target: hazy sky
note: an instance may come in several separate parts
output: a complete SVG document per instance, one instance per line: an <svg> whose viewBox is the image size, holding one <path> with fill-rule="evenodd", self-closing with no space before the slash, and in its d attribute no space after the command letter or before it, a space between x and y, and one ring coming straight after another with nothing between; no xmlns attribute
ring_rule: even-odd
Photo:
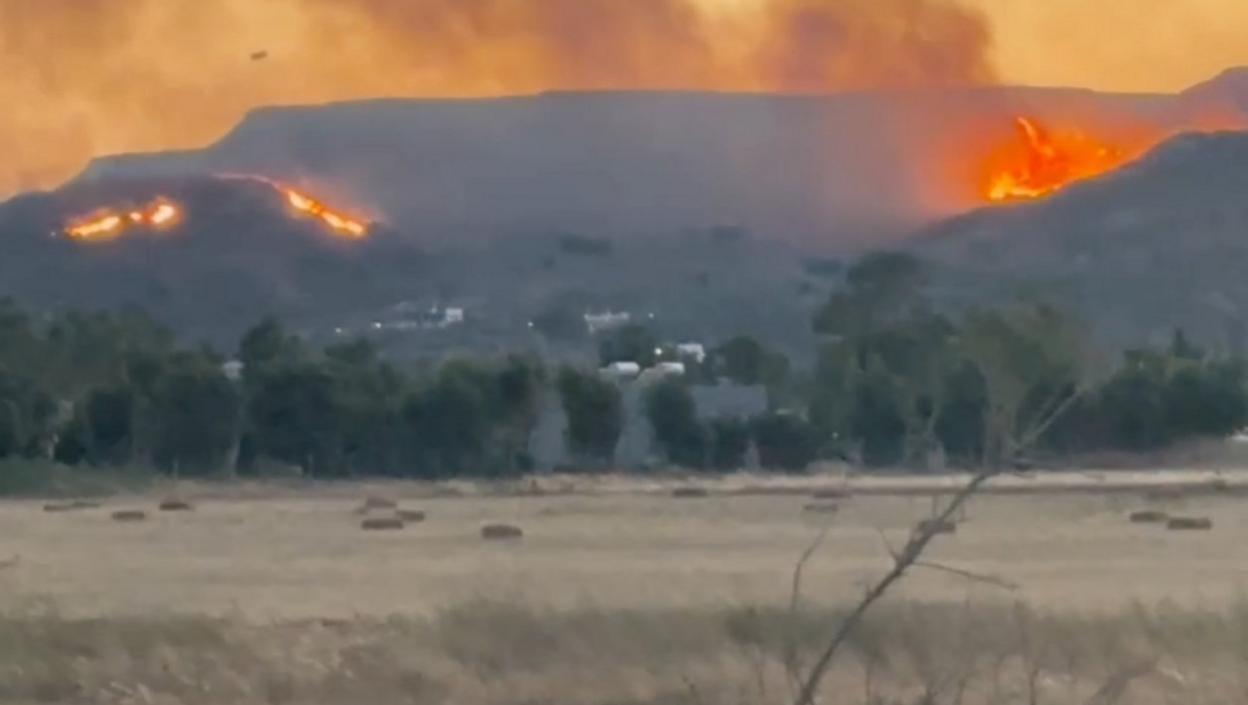
<svg viewBox="0 0 1248 705"><path fill-rule="evenodd" d="M1076 85L1109 90L1175 91L1207 79L1231 66L1248 65L1248 0L965 0L965 4L979 7L989 18L994 30L996 62L1005 80L1042 84Z"/></svg>
<svg viewBox="0 0 1248 705"><path fill-rule="evenodd" d="M1232 66L1248 65L1248 0L957 0L958 4L980 10L988 17L994 36L996 64L1004 80L1029 84L1076 86L1123 91L1176 91L1203 81ZM708 5L748 7L767 0L701 0Z"/></svg>
<svg viewBox="0 0 1248 705"><path fill-rule="evenodd" d="M550 89L665 88L797 92L825 92L883 87L941 87L1001 82L1077 86L1120 91L1177 91L1248 60L1248 0L0 0L0 198L15 190L52 185L74 173L96 154L201 146L227 132L250 108L277 103L298 104L371 97L524 94ZM723 16L706 17L705 6L724 8ZM263 62L248 59L259 48L270 52Z"/></svg>

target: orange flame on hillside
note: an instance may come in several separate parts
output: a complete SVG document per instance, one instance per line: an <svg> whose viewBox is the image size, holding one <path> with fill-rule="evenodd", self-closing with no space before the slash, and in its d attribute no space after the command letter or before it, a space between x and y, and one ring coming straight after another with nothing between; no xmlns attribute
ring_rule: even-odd
<svg viewBox="0 0 1248 705"><path fill-rule="evenodd" d="M353 239L359 239L365 237L368 231L367 224L332 209L314 198L288 187L278 184L274 184L276 188L282 191L290 205L299 211L318 218L328 225L335 234Z"/></svg>
<svg viewBox="0 0 1248 705"><path fill-rule="evenodd" d="M332 208L316 198L283 183L264 176L251 174L218 174L213 178L249 181L265 184L282 195L287 204L298 214L307 215L318 219L328 226L331 233L338 237L354 240L366 238L372 225L368 221L348 215L343 211Z"/></svg>
<svg viewBox="0 0 1248 705"><path fill-rule="evenodd" d="M181 217L181 208L166 200L160 199L153 202L143 209L135 210L103 209L90 216L78 219L65 227L64 233L72 239L85 242L95 242L116 240L130 227L164 228L173 224Z"/></svg>
<svg viewBox="0 0 1248 705"><path fill-rule="evenodd" d="M1119 167L1134 157L1122 148L1101 143L1078 131L1051 132L1033 120L1019 116L1016 120L1020 140L1009 149L1003 150L989 167L984 193L989 200L998 202L1033 199L1048 196L1071 183L1103 174Z"/></svg>

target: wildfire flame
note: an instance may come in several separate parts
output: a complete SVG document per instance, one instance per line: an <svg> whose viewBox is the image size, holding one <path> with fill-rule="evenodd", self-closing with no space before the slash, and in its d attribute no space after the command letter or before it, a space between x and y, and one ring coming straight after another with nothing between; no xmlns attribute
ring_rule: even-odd
<svg viewBox="0 0 1248 705"><path fill-rule="evenodd" d="M1032 119L1019 116L1016 120L1019 138L1013 149L1002 153L1006 164L990 167L984 195L990 200L998 202L1041 198L1056 192L1070 183L1103 174L1124 164L1133 156L1121 148L1100 143L1079 131L1051 132Z"/></svg>
<svg viewBox="0 0 1248 705"><path fill-rule="evenodd" d="M330 208L323 203L307 195L288 187L278 184L274 185L283 192L289 204L297 210L318 218L326 224L337 234L353 239L363 238L367 235L368 227L365 223L352 218Z"/></svg>
<svg viewBox="0 0 1248 705"><path fill-rule="evenodd" d="M330 232L336 236L352 240L363 239L369 234L371 223L348 215L342 211L332 208L321 201L288 185L264 176L248 174L218 174L214 178L249 181L265 184L281 194L289 206L297 213L317 218L329 228Z"/></svg>
<svg viewBox="0 0 1248 705"><path fill-rule="evenodd" d="M71 221L64 229L64 234L74 240L95 242L115 240L131 227L145 227L151 229L162 229L176 224L182 218L182 208L168 199L158 198L142 209L105 208L88 216ZM219 175L215 178L253 181L265 184L278 192L295 212L318 219L336 236L352 240L366 238L370 229L370 223L346 214L305 193L266 177L251 175Z"/></svg>
<svg viewBox="0 0 1248 705"><path fill-rule="evenodd" d="M160 229L174 224L181 217L181 208L168 200L158 199L142 209L136 210L102 209L91 215L74 221L64 229L64 233L72 239L85 242L111 241L120 237L128 227L143 227Z"/></svg>

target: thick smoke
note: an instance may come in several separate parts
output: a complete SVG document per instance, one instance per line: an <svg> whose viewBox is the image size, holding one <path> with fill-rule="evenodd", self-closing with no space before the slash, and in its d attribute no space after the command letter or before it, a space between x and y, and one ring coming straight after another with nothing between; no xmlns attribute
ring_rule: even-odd
<svg viewBox="0 0 1248 705"><path fill-rule="evenodd" d="M381 96L483 96L560 89L690 89L818 92L869 87L944 86L991 81L990 38L984 18L947 0L760 0L760 7L712 11L713 0L193 0L0 0L0 170L0 194L54 183L77 171L91 156L114 152L199 146L221 135L250 108L268 104L319 102Z"/></svg>

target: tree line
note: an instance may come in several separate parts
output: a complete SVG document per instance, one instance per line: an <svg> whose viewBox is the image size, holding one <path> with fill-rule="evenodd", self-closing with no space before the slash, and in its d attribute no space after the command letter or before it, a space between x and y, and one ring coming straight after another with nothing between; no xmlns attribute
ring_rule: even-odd
<svg viewBox="0 0 1248 705"><path fill-rule="evenodd" d="M988 308L944 312L933 301L924 264L906 255L879 253L852 265L812 322L820 342L814 370L795 370L783 355L748 337L735 338L709 350L705 360L685 359L686 373L648 385L643 401L658 456L667 464L710 472L741 468L753 452L762 467L798 472L817 459L847 459L864 466L926 468L1031 462L1035 458L1106 450L1147 451L1197 438L1223 438L1248 426L1248 367L1242 359L1199 348L1177 331L1169 345L1130 350L1109 361L1094 351L1072 318L1039 301L1021 299ZM544 407L557 402L567 418L565 441L579 471L611 468L627 417L621 384L591 365L551 368L529 356L449 359L428 370L402 369L364 338L315 349L271 319L250 329L231 353L180 345L168 331L140 312L74 312L36 319L7 300L0 303L0 458L37 457L81 467L137 467L172 475L263 474L280 465L317 478L381 476L423 478L517 476L535 469L530 444ZM767 387L772 406L753 417L704 418L695 404L693 386L724 383ZM631 325L601 340L599 366L626 360L647 367L680 358L645 329Z"/></svg>

